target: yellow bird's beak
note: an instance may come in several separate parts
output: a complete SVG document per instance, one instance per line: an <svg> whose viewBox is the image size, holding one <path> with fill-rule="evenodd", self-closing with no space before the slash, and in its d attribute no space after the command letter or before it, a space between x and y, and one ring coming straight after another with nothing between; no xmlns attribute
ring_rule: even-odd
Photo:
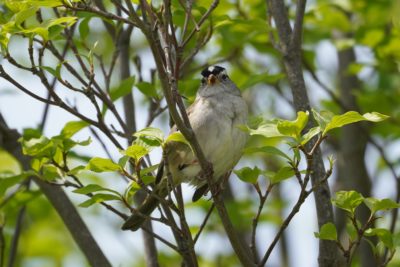
<svg viewBox="0 0 400 267"><path fill-rule="evenodd" d="M215 75L211 74L208 76L208 85L212 86L213 85L214 85L217 79Z"/></svg>

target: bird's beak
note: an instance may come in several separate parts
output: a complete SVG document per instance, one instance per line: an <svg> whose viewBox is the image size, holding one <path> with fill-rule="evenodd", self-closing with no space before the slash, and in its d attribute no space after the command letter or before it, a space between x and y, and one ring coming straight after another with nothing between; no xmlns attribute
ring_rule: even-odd
<svg viewBox="0 0 400 267"><path fill-rule="evenodd" d="M212 74L211 73L208 77L208 85L212 86L213 85L215 84L216 80L216 76Z"/></svg>

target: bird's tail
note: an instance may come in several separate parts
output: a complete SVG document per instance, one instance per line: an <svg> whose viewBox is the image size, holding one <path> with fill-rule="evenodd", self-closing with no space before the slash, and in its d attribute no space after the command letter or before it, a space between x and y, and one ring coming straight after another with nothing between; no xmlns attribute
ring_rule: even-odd
<svg viewBox="0 0 400 267"><path fill-rule="evenodd" d="M122 230L130 230L134 231L138 230L149 216L156 208L160 202L160 198L165 198L168 193L168 187L166 184L162 183L149 195L148 195L144 201L137 209L125 222L122 227Z"/></svg>

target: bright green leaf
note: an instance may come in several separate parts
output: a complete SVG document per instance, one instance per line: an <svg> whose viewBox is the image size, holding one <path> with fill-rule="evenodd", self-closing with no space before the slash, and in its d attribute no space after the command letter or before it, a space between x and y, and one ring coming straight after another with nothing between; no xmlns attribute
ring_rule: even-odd
<svg viewBox="0 0 400 267"><path fill-rule="evenodd" d="M250 135L259 135L263 136L267 138L284 137L284 135L279 132L277 126L277 121L264 121L266 122L261 122L257 127L256 129L252 129L247 127L241 127L242 130L247 131L248 131Z"/></svg>
<svg viewBox="0 0 400 267"><path fill-rule="evenodd" d="M323 240L329 240L336 241L337 239L337 232L336 228L334 224L329 222L323 225L322 226L319 233L314 232L315 237L316 237Z"/></svg>
<svg viewBox="0 0 400 267"><path fill-rule="evenodd" d="M286 136L295 137L293 138L299 139L301 135L302 130L304 129L307 124L309 115L308 112L298 111L296 120L292 121L282 120L283 121L278 121L277 128L280 133Z"/></svg>
<svg viewBox="0 0 400 267"><path fill-rule="evenodd" d="M185 144L189 146L190 146L190 144L186 139L181 132L173 132L166 138L165 143L173 141L174 142L180 142Z"/></svg>
<svg viewBox="0 0 400 267"><path fill-rule="evenodd" d="M41 171L42 171L41 176L41 178L47 181L52 181L57 179L63 176L61 172L56 166L49 164L45 164L44 166L43 164Z"/></svg>
<svg viewBox="0 0 400 267"><path fill-rule="evenodd" d="M316 110L312 109L313 117L317 123L319 125L321 129L325 129L327 124L331 121L334 115L332 112L328 111L323 111L317 112Z"/></svg>
<svg viewBox="0 0 400 267"><path fill-rule="evenodd" d="M294 176L294 171L292 167L288 166L284 166L276 173L273 176L269 177L271 182L271 183L275 184L287 179L288 179Z"/></svg>
<svg viewBox="0 0 400 267"><path fill-rule="evenodd" d="M142 182L146 185L148 185L154 182L155 182L155 178L157 178L151 175L145 175L141 177Z"/></svg>
<svg viewBox="0 0 400 267"><path fill-rule="evenodd" d="M394 245L392 233L388 230L383 228L370 228L365 231L365 235L368 236L377 236L387 248L392 249L394 248Z"/></svg>
<svg viewBox="0 0 400 267"><path fill-rule="evenodd" d="M265 146L261 147L252 147L246 148L244 152L247 153L258 153L256 152L265 153L270 155L274 155L282 157L286 159L290 162L291 160L291 158L283 152L277 148L272 146Z"/></svg>
<svg viewBox="0 0 400 267"><path fill-rule="evenodd" d="M119 193L117 191L102 187L102 186L95 184L90 184L83 187L73 190L74 193L83 194L89 194L94 192L103 191L107 191L113 193L118 196L119 196Z"/></svg>
<svg viewBox="0 0 400 267"><path fill-rule="evenodd" d="M131 199L131 196L137 192L141 187L135 182L132 181L128 186L125 191L124 194L124 198L127 199Z"/></svg>
<svg viewBox="0 0 400 267"><path fill-rule="evenodd" d="M160 146L163 144L164 140L164 134L160 129L152 127L147 127L133 134L136 137L140 139L145 143L150 146Z"/></svg>
<svg viewBox="0 0 400 267"><path fill-rule="evenodd" d="M122 168L117 164L115 163L111 160L106 158L102 158L96 157L91 159L86 167L86 169L96 172L105 172L114 171L118 171Z"/></svg>
<svg viewBox="0 0 400 267"><path fill-rule="evenodd" d="M141 82L137 84L136 85L136 86L139 90L141 92L145 95L149 97L158 98L158 94L156 89L154 85L148 82Z"/></svg>
<svg viewBox="0 0 400 267"><path fill-rule="evenodd" d="M400 208L400 204L392 200L387 198L385 199L378 199L370 197L371 198L368 198L364 199L364 202L371 211L371 213L374 213L378 211L385 210Z"/></svg>
<svg viewBox="0 0 400 267"><path fill-rule="evenodd" d="M79 24L79 28L80 38L83 40L85 40L87 37L90 31L89 24L91 17L87 17L82 20L81 20Z"/></svg>
<svg viewBox="0 0 400 267"><path fill-rule="evenodd" d="M355 191L338 191L340 192L336 192L335 197L332 201L334 205L341 209L345 210L349 212L353 215L354 215L355 209L362 203L364 199L362 195L359 193Z"/></svg>
<svg viewBox="0 0 400 267"><path fill-rule="evenodd" d="M301 138L301 144L304 145L308 143L312 138L320 133L321 133L321 128L319 126L311 128L306 134L304 134Z"/></svg>
<svg viewBox="0 0 400 267"><path fill-rule="evenodd" d="M7 151L0 148L0 173L6 172L9 173L13 174L17 174L21 173L22 169L22 167L19 161L12 155Z"/></svg>
<svg viewBox="0 0 400 267"><path fill-rule="evenodd" d="M81 171L85 170L85 166L81 165L76 167L75 167L68 172L67 174L70 175L76 175L80 173Z"/></svg>
<svg viewBox="0 0 400 267"><path fill-rule="evenodd" d="M62 130L61 133L65 138L70 138L75 134L81 130L89 125L90 124L84 121L71 121L67 123L66 124Z"/></svg>
<svg viewBox="0 0 400 267"><path fill-rule="evenodd" d="M382 121L388 118L388 116L377 112L367 113L363 115L362 115L355 111L349 111L344 114L340 115L337 115L333 116L332 120L326 125L326 127L323 132L323 135L326 135L327 132L335 128L343 127L344 126L353 123L361 121L366 121L377 122Z"/></svg>
<svg viewBox="0 0 400 267"><path fill-rule="evenodd" d="M94 204L106 201L115 200L121 200L121 198L120 197L113 194L108 194L100 193L95 195L89 199L79 204L80 207L82 207L86 208Z"/></svg>
<svg viewBox="0 0 400 267"><path fill-rule="evenodd" d="M124 156L122 157L118 160L118 164L121 168L125 168L126 165L129 160L130 157L128 156Z"/></svg>
<svg viewBox="0 0 400 267"><path fill-rule="evenodd" d="M45 21L40 25L43 27L47 29L54 26L62 25L66 27L70 27L71 26L76 22L77 18L77 17L68 16L64 16L59 18L53 18Z"/></svg>
<svg viewBox="0 0 400 267"><path fill-rule="evenodd" d="M43 136L39 137L41 138L33 138L29 140L26 140L22 139L21 146L22 144L23 152L26 156L27 155L39 157L45 157L52 158L55 152L56 148L53 142L47 138Z"/></svg>
<svg viewBox="0 0 400 267"><path fill-rule="evenodd" d="M122 151L121 152L121 153L134 159L136 163L137 162L141 159L141 158L149 153L149 151L147 148L140 145L134 143L133 145L129 146L126 150Z"/></svg>
<svg viewBox="0 0 400 267"><path fill-rule="evenodd" d="M156 165L149 166L151 167L143 168L140 170L140 174L141 176L148 175L152 173L158 169L159 168L159 164L154 164Z"/></svg>
<svg viewBox="0 0 400 267"><path fill-rule="evenodd" d="M22 10L15 15L15 23L17 26L21 26L22 23L29 18L33 17L35 16L38 9L38 7L31 7Z"/></svg>
<svg viewBox="0 0 400 267"><path fill-rule="evenodd" d="M11 187L19 183L23 180L28 177L30 173L24 173L16 175L1 177L5 174L0 173L0 196L3 196L6 191Z"/></svg>
<svg viewBox="0 0 400 267"><path fill-rule="evenodd" d="M257 182L258 178L261 173L261 170L257 167L252 168L248 167L244 167L244 168L238 170L234 170L234 172L239 178L240 179L245 182L254 184L255 183Z"/></svg>
<svg viewBox="0 0 400 267"><path fill-rule="evenodd" d="M124 80L120 83L118 87L112 88L110 91L110 96L112 100L112 101L116 101L116 100L129 94L132 90L135 80L135 76L132 76Z"/></svg>
<svg viewBox="0 0 400 267"><path fill-rule="evenodd" d="M379 122L385 120L389 118L389 116L376 112L372 112L370 113L366 113L362 116L367 120L373 122Z"/></svg>

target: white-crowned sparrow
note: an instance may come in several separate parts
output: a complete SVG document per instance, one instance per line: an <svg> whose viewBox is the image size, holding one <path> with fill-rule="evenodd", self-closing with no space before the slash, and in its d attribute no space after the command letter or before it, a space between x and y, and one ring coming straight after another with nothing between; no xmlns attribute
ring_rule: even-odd
<svg viewBox="0 0 400 267"><path fill-rule="evenodd" d="M218 66L210 66L201 72L203 77L195 101L187 110L188 117L196 137L205 156L213 165L214 174L212 179L218 179L233 168L240 158L248 136L245 132L241 131L237 126L246 123L248 114L248 109L240 91L232 80L227 76L225 68ZM195 186L197 190L193 198L195 200L201 197L208 189L207 180L201 177L201 168L190 147L180 142L170 142L166 147L165 152L167 156L168 167L175 185L185 182ZM165 165L161 162L156 182L157 184L152 194L150 194L140 206L135 213L128 218L122 227L123 230L137 230L142 224L146 217L142 215L149 215L157 207L160 198L165 198L168 194L168 185L164 169ZM171 132L177 131L176 127L172 127ZM158 197L152 195L156 193Z"/></svg>

